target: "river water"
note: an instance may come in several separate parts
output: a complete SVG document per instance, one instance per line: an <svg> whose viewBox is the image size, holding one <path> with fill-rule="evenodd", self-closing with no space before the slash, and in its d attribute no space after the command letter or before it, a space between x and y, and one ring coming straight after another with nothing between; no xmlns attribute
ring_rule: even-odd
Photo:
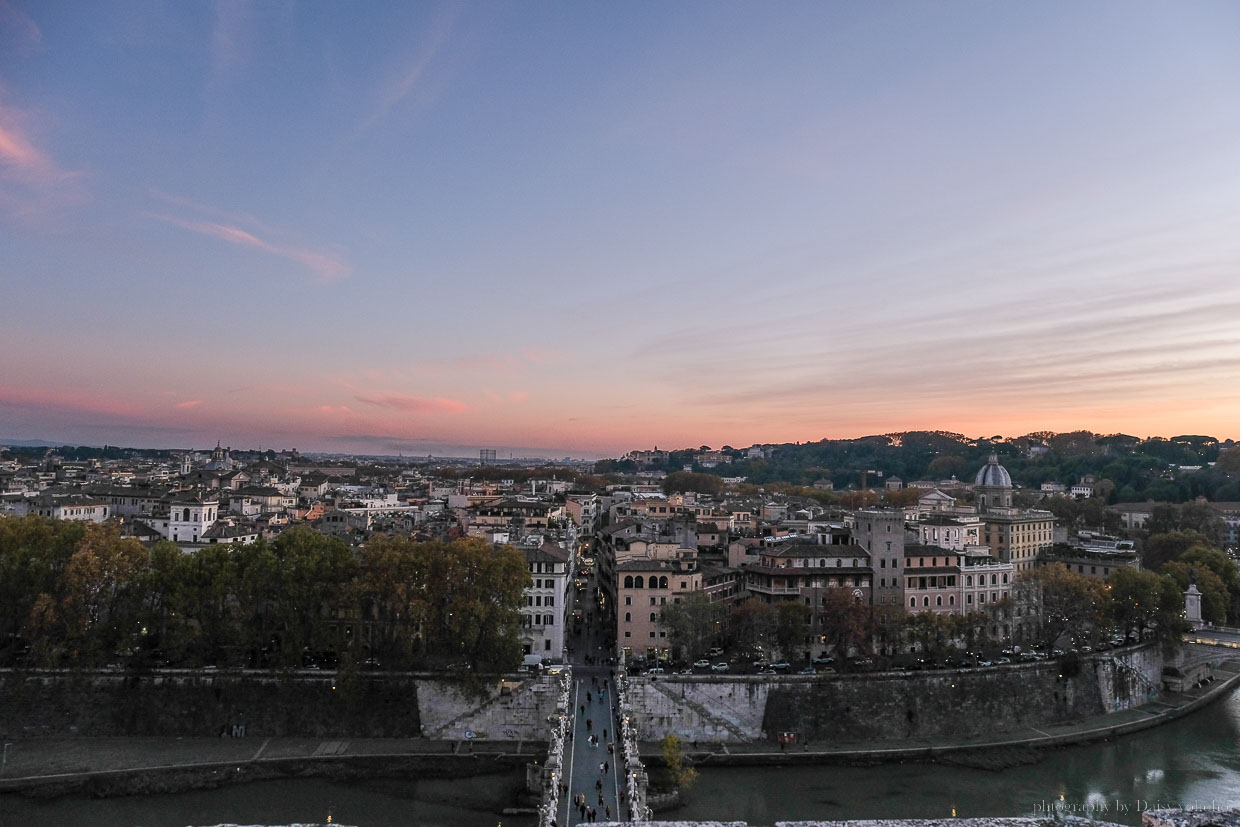
<svg viewBox="0 0 1240 827"><path fill-rule="evenodd" d="M853 767L703 768L683 807L661 817L691 820L742 820L758 826L785 820L887 818L939 818L1038 814L1054 808L1109 821L1136 825L1142 810L1162 806L1240 808L1240 692L1235 692L1209 707L1173 723L1113 741L1052 751L1038 763L995 771L916 763ZM313 779L264 782L182 794L98 800L67 798L44 802L0 795L0 824L108 827L182 827L186 825L327 823L364 826L413 825L528 827L534 818L497 816L523 782L523 774L516 772L470 779L339 783Z"/></svg>

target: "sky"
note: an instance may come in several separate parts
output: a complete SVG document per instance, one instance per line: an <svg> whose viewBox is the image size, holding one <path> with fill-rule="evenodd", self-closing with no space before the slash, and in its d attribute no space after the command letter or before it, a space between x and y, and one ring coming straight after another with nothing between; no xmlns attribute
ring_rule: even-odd
<svg viewBox="0 0 1240 827"><path fill-rule="evenodd" d="M920 429L1014 436L1039 430L1240 436L1240 5L1233 2L579 3L79 2L0 0L0 437L148 447L232 447L411 455L474 454L482 446L521 456L612 457L632 449L806 441Z"/></svg>

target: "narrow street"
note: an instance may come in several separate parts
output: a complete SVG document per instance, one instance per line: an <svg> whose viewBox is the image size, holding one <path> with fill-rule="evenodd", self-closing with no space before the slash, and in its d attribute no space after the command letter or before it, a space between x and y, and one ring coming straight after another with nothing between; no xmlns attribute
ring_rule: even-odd
<svg viewBox="0 0 1240 827"><path fill-rule="evenodd" d="M571 736L565 761L565 793L562 789L557 825L574 825L625 818L621 798L622 786L617 767L619 753L614 685L613 642L614 626L596 598L598 591L594 572L587 578L587 587L576 594L574 610L581 613L582 621L579 633L570 634L570 659L573 677L570 730Z"/></svg>

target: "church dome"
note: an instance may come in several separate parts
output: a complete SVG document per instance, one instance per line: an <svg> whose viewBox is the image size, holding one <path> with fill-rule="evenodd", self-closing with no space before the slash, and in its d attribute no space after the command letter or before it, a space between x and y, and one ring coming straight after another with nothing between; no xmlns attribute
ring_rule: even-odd
<svg viewBox="0 0 1240 827"><path fill-rule="evenodd" d="M976 475L975 486L998 487L1012 487L1011 477L1006 469L999 464L997 455L993 453L989 456L987 465L981 468Z"/></svg>

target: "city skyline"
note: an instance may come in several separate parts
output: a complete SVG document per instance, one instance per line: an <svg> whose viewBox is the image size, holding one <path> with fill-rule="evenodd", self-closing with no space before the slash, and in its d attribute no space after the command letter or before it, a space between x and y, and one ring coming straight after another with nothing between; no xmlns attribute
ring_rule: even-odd
<svg viewBox="0 0 1240 827"><path fill-rule="evenodd" d="M1238 218L1240 55L1233 50L1240 12L1233 4L1096 3L1052 6L795 4L771 10L734 3L708 7L436 4L396 7L0 3L0 437L147 447L227 444L328 452L413 455L482 447L553 457L613 457L635 448L793 442L919 429L1014 436L1040 429L1236 437L1240 355Z"/></svg>

